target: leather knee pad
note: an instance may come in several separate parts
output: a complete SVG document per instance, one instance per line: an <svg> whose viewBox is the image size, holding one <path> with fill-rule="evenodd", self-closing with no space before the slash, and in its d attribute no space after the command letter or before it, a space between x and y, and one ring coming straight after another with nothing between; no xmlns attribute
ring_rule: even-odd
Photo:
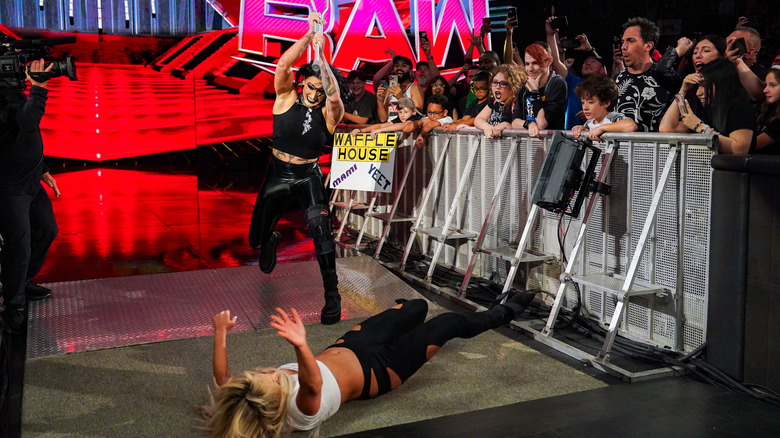
<svg viewBox="0 0 780 438"><path fill-rule="evenodd" d="M314 242L316 254L320 255L335 252L335 244L332 232L332 224L329 215L329 211L327 205L321 204L316 204L306 209L304 213L309 232Z"/></svg>

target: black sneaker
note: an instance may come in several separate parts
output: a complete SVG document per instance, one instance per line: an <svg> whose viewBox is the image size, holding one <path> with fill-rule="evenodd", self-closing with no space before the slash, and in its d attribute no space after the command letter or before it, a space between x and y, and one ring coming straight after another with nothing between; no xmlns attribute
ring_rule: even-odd
<svg viewBox="0 0 780 438"><path fill-rule="evenodd" d="M35 301L44 299L50 296L52 292L49 288L39 285L31 279L27 281L25 289L25 295L28 300Z"/></svg>
<svg viewBox="0 0 780 438"><path fill-rule="evenodd" d="M281 233L274 231L269 239L261 248L259 258L259 267L262 272L266 274L270 274L276 265L277 259L276 249L281 239Z"/></svg>
<svg viewBox="0 0 780 438"><path fill-rule="evenodd" d="M3 310L1 319L3 326L3 330L11 334L16 334L23 333L26 329L26 312L24 307L8 307Z"/></svg>

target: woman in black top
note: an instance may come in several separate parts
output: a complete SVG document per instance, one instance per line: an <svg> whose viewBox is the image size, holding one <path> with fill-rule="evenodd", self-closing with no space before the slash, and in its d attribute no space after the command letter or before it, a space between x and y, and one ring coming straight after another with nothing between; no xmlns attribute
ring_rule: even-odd
<svg viewBox="0 0 780 438"><path fill-rule="evenodd" d="M677 99L682 100L680 96L685 96L683 103L670 105L663 117L659 128L660 132L672 132L685 133L692 132L719 136L719 153L748 154L755 126L755 115L745 89L741 85L736 67L730 61L723 59L716 59L703 66L699 72L686 76Z"/></svg>
<svg viewBox="0 0 780 438"><path fill-rule="evenodd" d="M764 89L765 101L758 119L758 126L751 153L780 155L780 66L776 65L769 70L766 77L766 85Z"/></svg>
<svg viewBox="0 0 780 438"><path fill-rule="evenodd" d="M309 231L313 239L325 290L325 305L322 310L321 319L322 324L334 324L340 320L341 310L335 261L335 246L322 174L318 161L322 148L330 139L344 112L341 94L345 82L341 74L326 62L323 50L323 34L314 32L315 23L322 23L321 15L314 13L309 16L309 31L282 55L278 62L274 78L276 97L273 107L273 156L254 208L248 240L253 248L260 249L259 266L264 273L271 273L276 263L276 249L282 234L273 230L280 217L285 211L289 199L296 198L302 206ZM303 54L311 41L319 53L319 60L303 65L294 76L292 66Z"/></svg>
<svg viewBox="0 0 780 438"><path fill-rule="evenodd" d="M474 127L482 130L487 138L494 138L502 135L503 130L512 127L512 104L518 92L522 87L527 78L524 71L507 64L502 64L497 67L491 82L492 90L492 98L488 99L488 103L476 117L474 123Z"/></svg>

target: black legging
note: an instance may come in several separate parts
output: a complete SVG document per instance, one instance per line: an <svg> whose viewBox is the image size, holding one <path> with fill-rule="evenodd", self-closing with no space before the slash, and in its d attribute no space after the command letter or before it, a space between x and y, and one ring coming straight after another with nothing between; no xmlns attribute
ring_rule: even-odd
<svg viewBox="0 0 780 438"><path fill-rule="evenodd" d="M315 205L321 205L327 207L328 201L324 186L323 175L318 163L312 163L299 165L287 163L273 157L267 170L264 182L257 197L252 216L249 233L249 243L253 248L258 249L269 240L274 229L282 214L286 211L290 199L296 199L305 211ZM329 250L321 251L318 247L317 256L321 271L335 270L335 251ZM330 240L332 248L332 232L329 228L319 236L312 235L317 245L317 240L325 236Z"/></svg>
<svg viewBox="0 0 780 438"><path fill-rule="evenodd" d="M488 330L496 328L511 321L514 313L502 304L484 312L444 313L424 322L428 309L427 301L420 298L402 303L401 309L391 308L371 317L359 324L360 330L350 330L339 339L344 341L327 347L347 348L354 352L358 358L364 375L364 387L360 397L368 398L370 391L372 369L377 381L379 395L389 391L391 387L388 368L395 372L403 382L413 375L419 368L427 362L427 351L430 346L440 347L453 338L471 338Z"/></svg>

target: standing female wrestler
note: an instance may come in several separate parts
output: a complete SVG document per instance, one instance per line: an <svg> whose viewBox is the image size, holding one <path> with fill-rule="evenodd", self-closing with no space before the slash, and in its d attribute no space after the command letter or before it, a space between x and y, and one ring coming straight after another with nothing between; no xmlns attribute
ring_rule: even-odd
<svg viewBox="0 0 780 438"><path fill-rule="evenodd" d="M428 306L426 300L418 299L407 301L370 318L350 330L319 355L314 356L309 348L304 327L295 309L291 309L292 319L279 307L270 325L295 348L297 362L275 368L258 368L246 371L235 377L230 376L226 351L226 333L235 325L236 319L226 310L213 317L214 334L213 372L217 387L213 394L213 405L205 408L206 428L215 437L278 437L295 430L313 430L336 412L342 404L354 399L375 397L397 388L437 353L446 342L454 338L470 338L509 322L521 313L534 297L531 291L514 295L503 304L499 304L484 312L444 313L425 322Z"/></svg>
<svg viewBox="0 0 780 438"><path fill-rule="evenodd" d="M276 98L273 108L273 156L254 208L249 234L249 244L256 249L260 249L259 266L262 272L271 273L276 263L276 249L282 234L273 230L280 217L285 212L289 198L296 198L305 210L304 214L314 245L322 276L325 293L325 304L321 313L322 324L334 324L340 320L341 309L335 260L335 247L322 174L318 161L323 146L331 137L344 112L340 91L344 89L344 77L325 61L322 34L314 32L315 23L322 23L321 15L314 13L309 16L309 31L279 58L274 79ZM294 76L292 66L302 55L310 42L314 42L315 50L319 50L319 60L303 65Z"/></svg>

